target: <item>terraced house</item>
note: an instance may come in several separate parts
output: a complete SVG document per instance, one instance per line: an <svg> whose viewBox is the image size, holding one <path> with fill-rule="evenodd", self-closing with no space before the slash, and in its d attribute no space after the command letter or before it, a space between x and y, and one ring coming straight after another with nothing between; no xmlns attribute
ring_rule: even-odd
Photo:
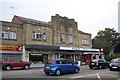
<svg viewBox="0 0 120 80"><path fill-rule="evenodd" d="M8 22L0 21L2 22L1 37L0 39L2 39L2 44L1 49L3 54L3 52L4 48L8 48L10 46L15 45L14 47L16 46L15 50L20 47L20 51L16 51L22 53L21 54L21 59L27 61L37 62L41 62L44 63L45 59L55 59L66 58L70 58L74 60L82 60L80 61L85 62L89 61L94 58L95 55L97 59L100 55L100 52L98 55L97 52L99 52L99 49L92 49L92 44L91 35L90 33L86 33L79 30L78 31L78 26L76 21L74 19L70 19L66 17L63 17L57 14L55 16L51 16L51 21L47 22L36 20L15 15L12 20L12 22ZM104 54L101 53L102 57L103 58L104 58ZM11 51L14 52L14 50ZM15 53L18 54L20 53ZM9 35L8 33L9 31ZM7 50L8 52L8 49Z"/></svg>

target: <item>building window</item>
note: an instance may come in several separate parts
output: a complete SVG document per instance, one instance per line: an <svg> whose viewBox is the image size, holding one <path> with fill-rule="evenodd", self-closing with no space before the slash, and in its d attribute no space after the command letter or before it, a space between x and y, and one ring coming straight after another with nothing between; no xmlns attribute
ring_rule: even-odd
<svg viewBox="0 0 120 80"><path fill-rule="evenodd" d="M83 39L82 41L82 45L89 45L89 41L87 39Z"/></svg>
<svg viewBox="0 0 120 80"><path fill-rule="evenodd" d="M64 40L64 33L60 33L60 41L63 42Z"/></svg>
<svg viewBox="0 0 120 80"><path fill-rule="evenodd" d="M69 43L73 43L73 35L71 33L68 37L68 39Z"/></svg>
<svg viewBox="0 0 120 80"><path fill-rule="evenodd" d="M38 39L42 39L42 33L36 33L36 38Z"/></svg>
<svg viewBox="0 0 120 80"><path fill-rule="evenodd" d="M16 39L16 32L14 32L8 31L10 32L6 31L2 31L1 33L1 35L2 33L1 38L6 39Z"/></svg>
<svg viewBox="0 0 120 80"><path fill-rule="evenodd" d="M46 40L46 35L47 34L43 33L43 39Z"/></svg>
<svg viewBox="0 0 120 80"><path fill-rule="evenodd" d="M16 39L16 33L14 32L9 32L9 39Z"/></svg>
<svg viewBox="0 0 120 80"><path fill-rule="evenodd" d="M44 33L39 33L33 32L32 37L32 39L38 39L45 40L46 38L46 34Z"/></svg>
<svg viewBox="0 0 120 80"><path fill-rule="evenodd" d="M37 33L33 32L32 37L32 39L36 39L36 34Z"/></svg>

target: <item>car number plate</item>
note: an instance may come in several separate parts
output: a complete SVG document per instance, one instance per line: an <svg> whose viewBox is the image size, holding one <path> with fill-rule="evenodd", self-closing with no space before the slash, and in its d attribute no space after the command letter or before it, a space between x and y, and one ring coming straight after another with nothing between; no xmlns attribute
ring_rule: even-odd
<svg viewBox="0 0 120 80"><path fill-rule="evenodd" d="M93 63L91 63L91 65L96 65Z"/></svg>
<svg viewBox="0 0 120 80"><path fill-rule="evenodd" d="M51 68L48 66L46 66L46 68Z"/></svg>
<svg viewBox="0 0 120 80"><path fill-rule="evenodd" d="M113 67L111 68L117 69L117 67Z"/></svg>

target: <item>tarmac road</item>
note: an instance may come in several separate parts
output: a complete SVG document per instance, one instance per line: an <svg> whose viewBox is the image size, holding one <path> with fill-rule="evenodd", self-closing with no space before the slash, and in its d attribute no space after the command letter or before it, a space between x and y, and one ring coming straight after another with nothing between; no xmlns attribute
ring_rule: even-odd
<svg viewBox="0 0 120 80"><path fill-rule="evenodd" d="M109 71L109 69L96 69L98 68L91 70L90 70L88 66L81 66L81 69L79 73L75 73L74 75L74 73L70 74L63 74L59 76L51 75L50 76L45 74L43 70L43 68L32 68L28 70L19 70L21 69L16 70L6 71L2 71L2 76L3 80L6 79L11 80L9 79L14 79L16 80L16 78L18 79L22 78L26 78L30 79L30 78L34 79L33 78L41 80L42 78L42 80L45 79L43 80L50 79L48 80L52 79L51 80L55 79L58 80L58 79L63 80L71 80L76 79L80 80L81 77L82 80L85 79L90 79L94 80L93 79L97 80L101 80L105 79L105 80L109 79L107 80L112 80L119 79L119 76L120 72L118 71Z"/></svg>

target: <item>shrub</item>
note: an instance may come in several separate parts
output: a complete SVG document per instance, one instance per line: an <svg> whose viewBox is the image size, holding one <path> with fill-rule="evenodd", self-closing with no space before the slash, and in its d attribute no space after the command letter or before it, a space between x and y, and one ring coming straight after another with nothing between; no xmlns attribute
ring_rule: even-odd
<svg viewBox="0 0 120 80"><path fill-rule="evenodd" d="M112 54L106 55L106 59L107 61L111 61L113 59L117 57L117 55L113 53Z"/></svg>

